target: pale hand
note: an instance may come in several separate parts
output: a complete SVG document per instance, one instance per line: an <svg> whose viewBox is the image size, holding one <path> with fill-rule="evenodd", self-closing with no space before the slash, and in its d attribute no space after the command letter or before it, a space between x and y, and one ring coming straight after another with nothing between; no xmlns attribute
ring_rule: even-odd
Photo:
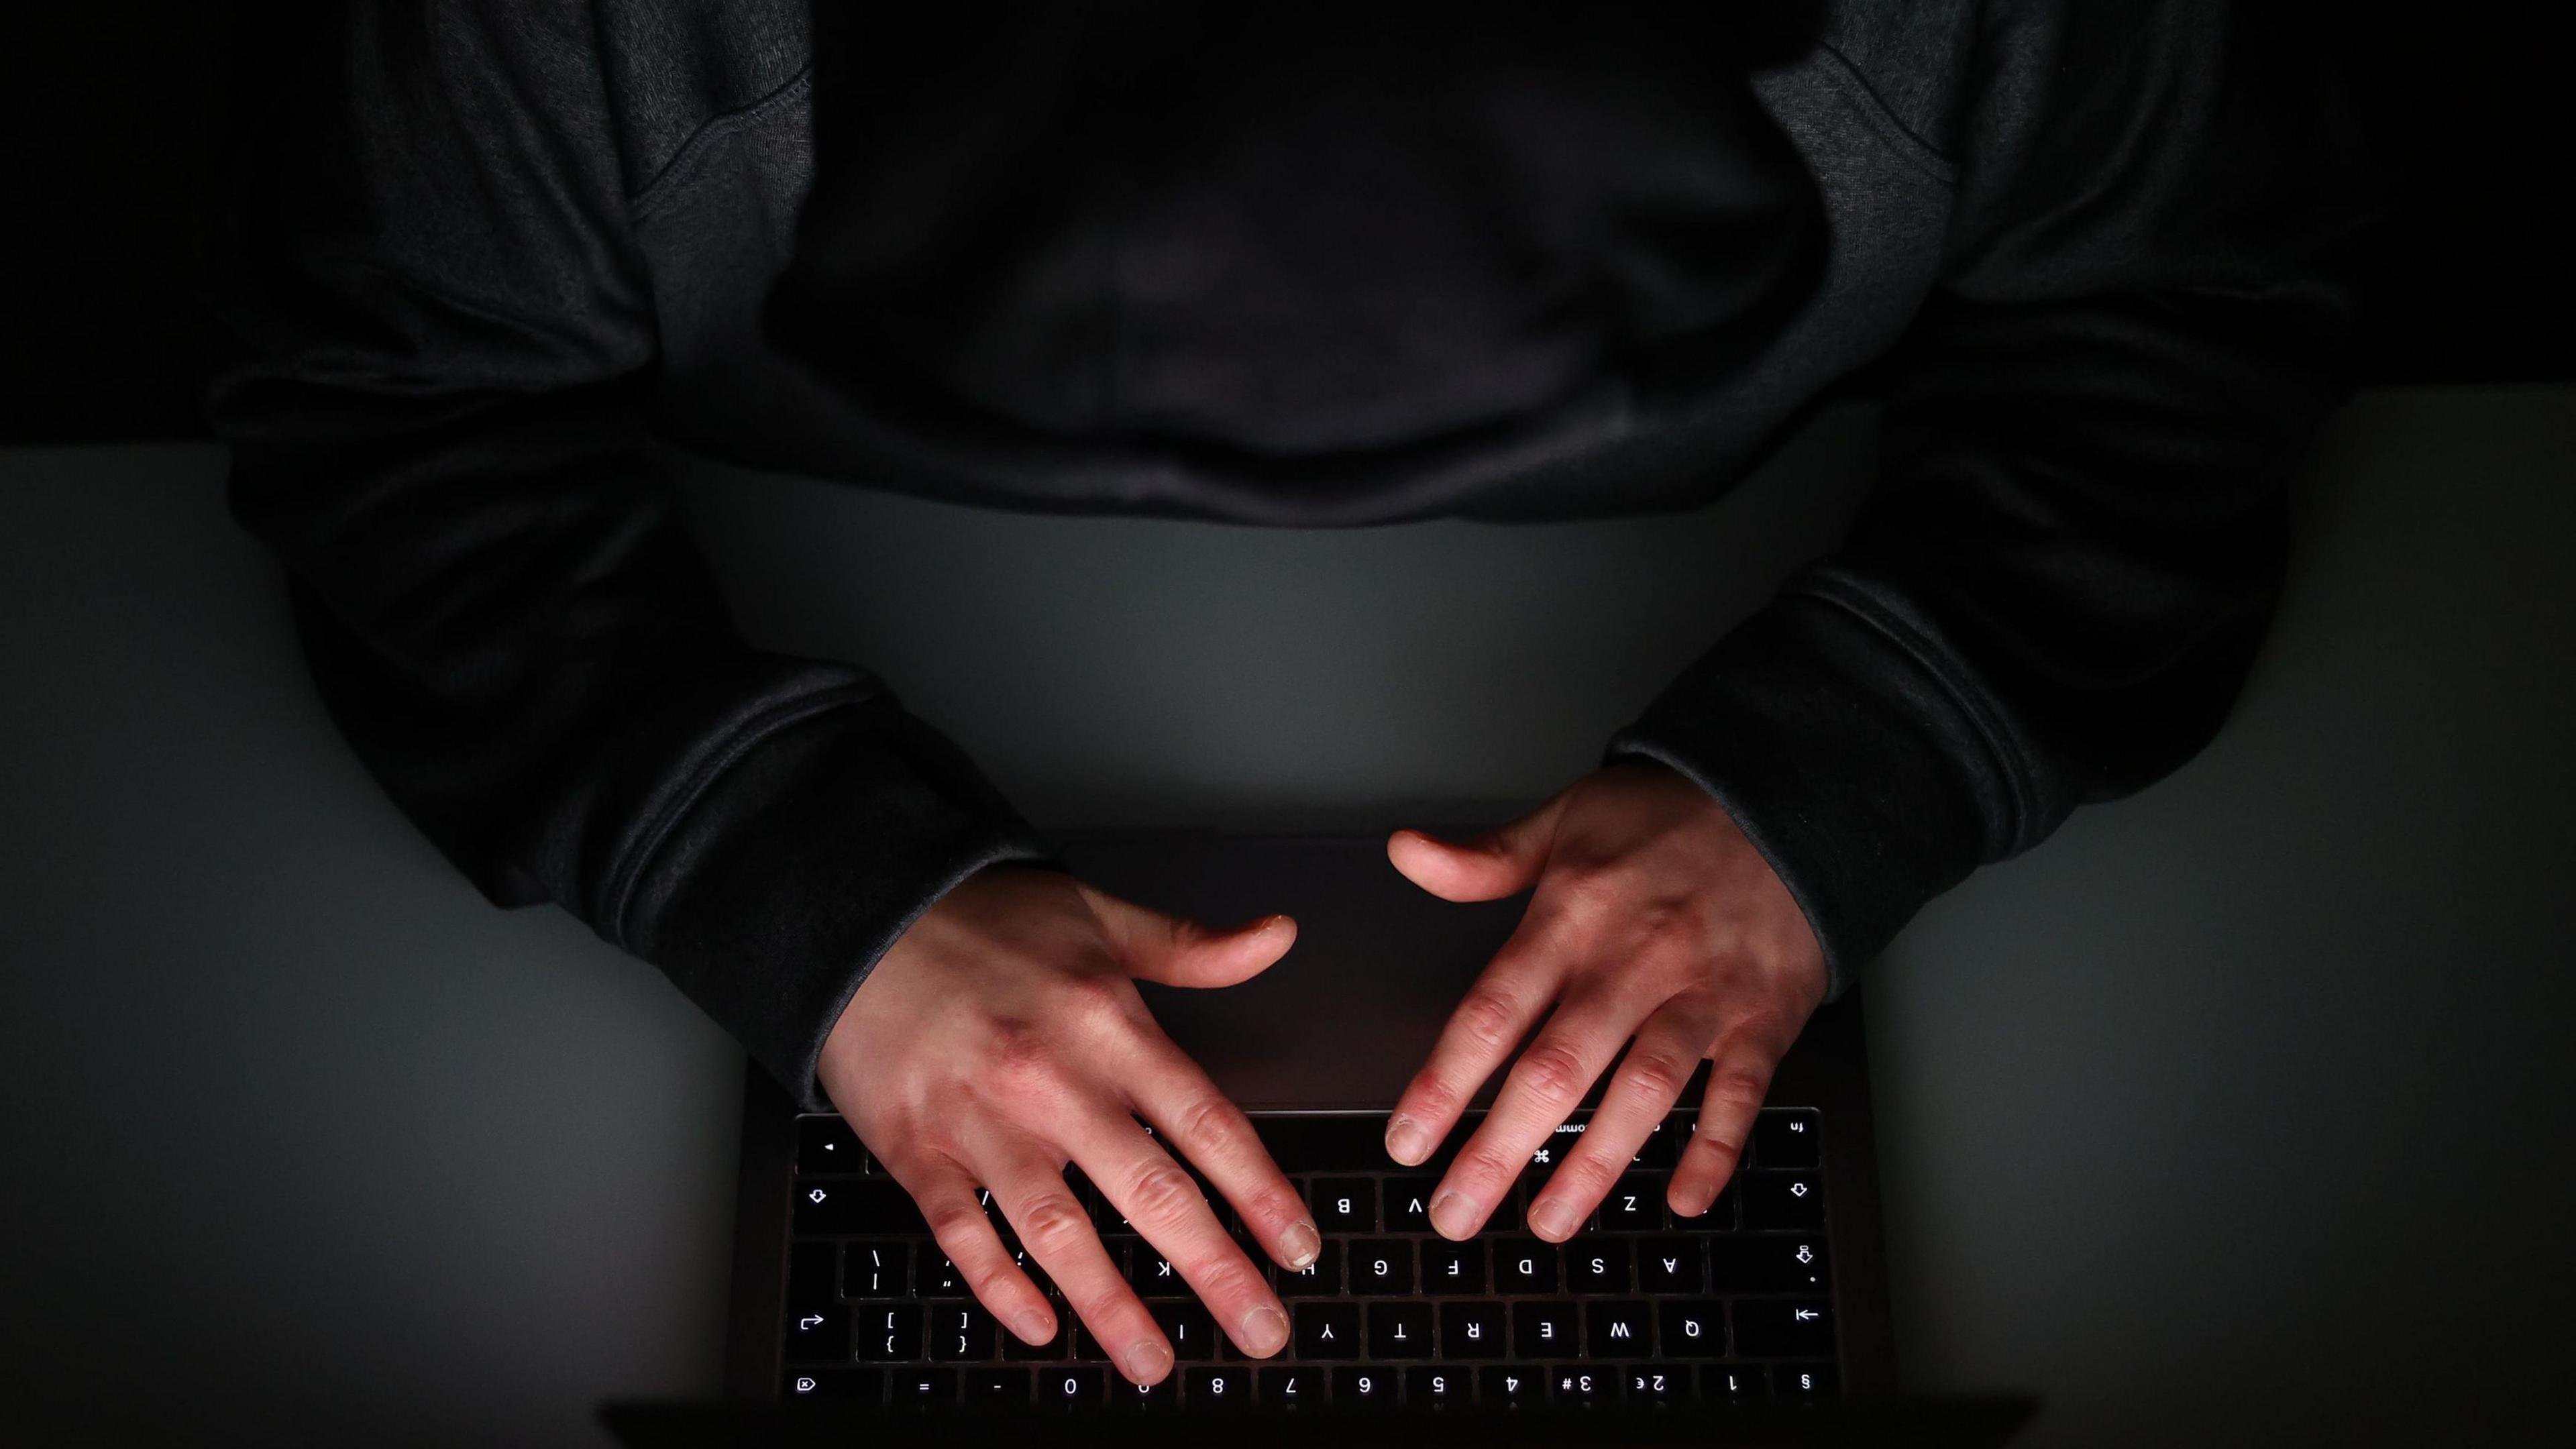
<svg viewBox="0 0 2576 1449"><path fill-rule="evenodd" d="M1451 901L1485 901L1533 889L1522 923L1460 1003L1390 1118L1386 1145L1399 1164L1419 1164L1445 1139L1474 1094L1535 1026L1486 1115L1435 1189L1429 1213L1435 1231L1456 1240L1476 1233L1541 1146L1616 1059L1618 1067L1587 1127L1526 1211L1530 1230L1553 1242L1569 1238L1606 1195L1705 1057L1713 1065L1696 1127L1669 1181L1668 1203L1682 1217L1705 1213L1730 1177L1775 1068L1827 990L1822 951L1808 921L1772 869L1712 796L1678 772L1652 761L1623 761L1590 773L1533 813L1473 842L1448 843L1415 830L1396 831L1387 844L1393 866L1426 890Z"/></svg>

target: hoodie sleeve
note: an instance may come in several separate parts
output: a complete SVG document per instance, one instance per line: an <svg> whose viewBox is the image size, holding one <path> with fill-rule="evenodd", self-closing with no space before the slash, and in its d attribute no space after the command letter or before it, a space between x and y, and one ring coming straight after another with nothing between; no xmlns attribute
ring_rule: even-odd
<svg viewBox="0 0 2576 1449"><path fill-rule="evenodd" d="M271 113L231 198L214 303L225 360L208 398L209 421L233 448L233 514L283 559L301 640L328 711L385 790L448 859L497 905L559 904L614 944L656 965L810 1107L823 1107L813 1070L824 1037L879 954L946 889L989 862L1061 863L967 758L862 667L756 651L739 638L642 445L657 344L648 278L629 232L619 145L586 7L385 1L333 6L309 66Z"/></svg>
<svg viewBox="0 0 2576 1449"><path fill-rule="evenodd" d="M1938 286L1900 348L1882 424L1879 483L1839 551L1807 567L1670 684L1604 753L1663 760L1717 796L1787 884L1822 941L1834 997L1935 894L2047 837L2078 804L2129 794L2173 771L2214 737L2264 636L2285 568L2287 483L2317 424L2345 390L2336 363L2349 309L2314 257L2352 219L2353 173L2329 112L2268 56L2258 80L2251 44L2221 2L1987 6L1977 28L1956 143L1958 178Z"/></svg>

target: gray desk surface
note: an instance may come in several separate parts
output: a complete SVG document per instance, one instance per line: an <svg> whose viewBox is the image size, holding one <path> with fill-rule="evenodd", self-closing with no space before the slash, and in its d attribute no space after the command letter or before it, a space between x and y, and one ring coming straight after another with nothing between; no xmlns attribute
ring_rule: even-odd
<svg viewBox="0 0 2576 1449"><path fill-rule="evenodd" d="M2576 389L2369 394L2339 418L2309 467L2295 587L2237 720L2207 755L2141 799L2088 811L2049 845L1939 901L1873 972L1869 989L1903 1357L1919 1384L2033 1388L2051 1401L2038 1444L2412 1443L2455 1397L2472 1401L2470 1440L2498 1442L2565 1395L2571 1297L2569 884L2576 728ZM442 867L351 761L312 698L266 561L221 514L219 452L181 448L0 454L0 1349L0 1416L105 1440L597 1444L589 1407L603 1397L714 1390L739 1058L666 984L553 912L496 913ZM684 463L687 508L758 637L876 662L918 710L946 724L1041 822L1333 825L1522 805L1590 765L1602 736L1793 561L1828 544L1868 475L1868 416L1827 412L1729 502L1693 515L1530 529L1445 523L1341 534L990 514Z"/></svg>

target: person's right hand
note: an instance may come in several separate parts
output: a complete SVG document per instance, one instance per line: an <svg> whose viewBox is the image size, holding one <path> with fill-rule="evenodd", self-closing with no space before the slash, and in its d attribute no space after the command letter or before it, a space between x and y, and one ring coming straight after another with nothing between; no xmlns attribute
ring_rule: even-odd
<svg viewBox="0 0 2576 1449"><path fill-rule="evenodd" d="M1236 1209L1247 1232L1292 1271L1314 1261L1321 1239L1305 1203L1270 1158L1246 1117L1155 1024L1132 980L1192 987L1231 986L1272 965L1295 939L1294 921L1274 914L1222 933L1100 893L1056 869L1010 864L985 867L949 891L899 937L862 983L827 1039L817 1071L825 1090L870 1151L911 1195L974 1295L1009 1329L1034 1345L1055 1339L1057 1315L1005 1247L976 1195L985 1186L1014 1232L1128 1379L1150 1385L1171 1371L1174 1350L1109 1256L1063 1174L1068 1158L1187 1281L1235 1343L1254 1358L1275 1355L1289 1340L1289 1319L1261 1269L1238 1245L1166 1146L1185 1156Z"/></svg>

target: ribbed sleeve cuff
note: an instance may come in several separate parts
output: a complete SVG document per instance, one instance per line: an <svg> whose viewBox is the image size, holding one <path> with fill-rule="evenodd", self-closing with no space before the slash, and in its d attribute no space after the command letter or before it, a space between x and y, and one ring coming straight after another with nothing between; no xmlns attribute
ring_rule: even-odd
<svg viewBox="0 0 2576 1449"><path fill-rule="evenodd" d="M1683 672L1605 748L1604 761L1639 758L1661 761L1708 791L1744 831L1797 901L1823 947L1830 999L1839 998L1924 903L1990 857L1998 829L1992 807L2002 764L1970 709L1905 623L1842 584L1810 574L1733 631Z"/></svg>
<svg viewBox="0 0 2576 1449"><path fill-rule="evenodd" d="M916 918L954 886L986 865L1013 860L1063 869L1063 862L954 744L882 694L791 717L746 742L665 834L641 872L624 945L660 968L810 1110L830 1110L814 1074L825 1038L878 959Z"/></svg>

